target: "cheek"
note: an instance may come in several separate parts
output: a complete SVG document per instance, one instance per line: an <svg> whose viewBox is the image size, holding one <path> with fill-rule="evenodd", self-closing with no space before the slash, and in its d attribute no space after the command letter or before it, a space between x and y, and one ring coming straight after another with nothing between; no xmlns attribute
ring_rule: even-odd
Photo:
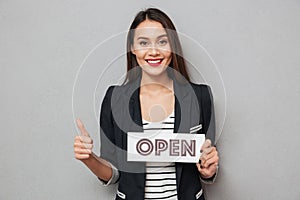
<svg viewBox="0 0 300 200"><path fill-rule="evenodd" d="M145 58L145 53L140 51L136 51L135 55L137 63L139 63L137 64L141 66L145 65L145 61L146 63Z"/></svg>
<svg viewBox="0 0 300 200"><path fill-rule="evenodd" d="M168 45L164 46L161 50L165 53L163 54L171 54L172 51L170 45Z"/></svg>
<svg viewBox="0 0 300 200"><path fill-rule="evenodd" d="M172 55L171 51L164 51L164 57L168 59L171 59Z"/></svg>
<svg viewBox="0 0 300 200"><path fill-rule="evenodd" d="M139 50L135 52L136 57L139 58L144 58L146 53L145 51Z"/></svg>

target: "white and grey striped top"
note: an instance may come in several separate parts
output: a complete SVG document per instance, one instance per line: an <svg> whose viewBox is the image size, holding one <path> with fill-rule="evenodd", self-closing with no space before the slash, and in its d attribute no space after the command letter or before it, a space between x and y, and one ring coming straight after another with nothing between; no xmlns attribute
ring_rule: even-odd
<svg viewBox="0 0 300 200"><path fill-rule="evenodd" d="M163 199L164 200L177 200L176 172L175 167L175 163L155 162L146 162L146 169L145 192L145 200ZM150 130L157 130L157 133L164 134L172 134L174 130L174 110L171 115L169 115L166 119L161 122L150 122L143 119L143 128L145 133Z"/></svg>

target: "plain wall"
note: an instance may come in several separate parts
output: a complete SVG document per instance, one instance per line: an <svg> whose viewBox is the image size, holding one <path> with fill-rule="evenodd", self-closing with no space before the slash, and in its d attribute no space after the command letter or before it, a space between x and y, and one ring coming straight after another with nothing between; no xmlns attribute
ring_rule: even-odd
<svg viewBox="0 0 300 200"><path fill-rule="evenodd" d="M0 198L5 200L26 199L114 199L115 186L103 187L92 173L79 161L74 159L73 148L74 137L78 132L73 119L79 117L83 120L95 143L94 151L99 154L98 114L101 100L108 85L115 83L125 73L125 34L135 14L141 9L152 6L162 9L171 17L182 37L184 52L198 73L193 73L194 80L211 84L214 93L217 119L218 148L220 157L220 170L216 183L206 187L207 200L258 200L273 199L296 200L300 199L299 180L300 162L298 152L300 118L299 113L300 89L299 85L300 69L300 0L259 0L197 1L187 0L183 1L159 0L150 1L134 0L127 1L33 0L22 1L12 0L0 0L0 90L1 94L0 103L1 138L0 147Z"/></svg>

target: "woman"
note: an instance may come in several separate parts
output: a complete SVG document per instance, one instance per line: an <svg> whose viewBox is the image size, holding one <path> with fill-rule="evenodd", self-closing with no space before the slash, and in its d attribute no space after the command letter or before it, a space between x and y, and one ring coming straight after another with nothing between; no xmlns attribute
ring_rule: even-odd
<svg viewBox="0 0 300 200"><path fill-rule="evenodd" d="M101 138L101 158L92 153L93 143L82 122L78 118L77 123L82 135L76 136L74 144L75 157L80 160L105 184L119 183L116 199L140 200L145 199L179 199L183 200L196 199L204 199L201 182L209 183L214 181L218 168L218 153L212 142L214 138L214 118L212 97L208 86L190 83L179 39L175 28L169 16L154 7L138 13L132 23L127 38L127 75L124 84L120 86L111 86L107 91L102 103L100 116ZM162 132L169 133L176 132L180 133L195 132L206 135L206 140L201 149L202 154L198 163L180 163L128 162L126 153L127 147L127 132L139 132L146 131L154 126Z"/></svg>

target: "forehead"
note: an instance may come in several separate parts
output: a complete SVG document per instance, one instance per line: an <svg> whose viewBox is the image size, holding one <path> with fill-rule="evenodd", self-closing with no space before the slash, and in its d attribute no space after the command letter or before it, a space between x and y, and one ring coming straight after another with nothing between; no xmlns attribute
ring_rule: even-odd
<svg viewBox="0 0 300 200"><path fill-rule="evenodd" d="M163 27L161 23L154 21L150 20L146 20L139 24L135 30L135 37L150 37L148 38L156 37L161 35L166 34L166 30Z"/></svg>

